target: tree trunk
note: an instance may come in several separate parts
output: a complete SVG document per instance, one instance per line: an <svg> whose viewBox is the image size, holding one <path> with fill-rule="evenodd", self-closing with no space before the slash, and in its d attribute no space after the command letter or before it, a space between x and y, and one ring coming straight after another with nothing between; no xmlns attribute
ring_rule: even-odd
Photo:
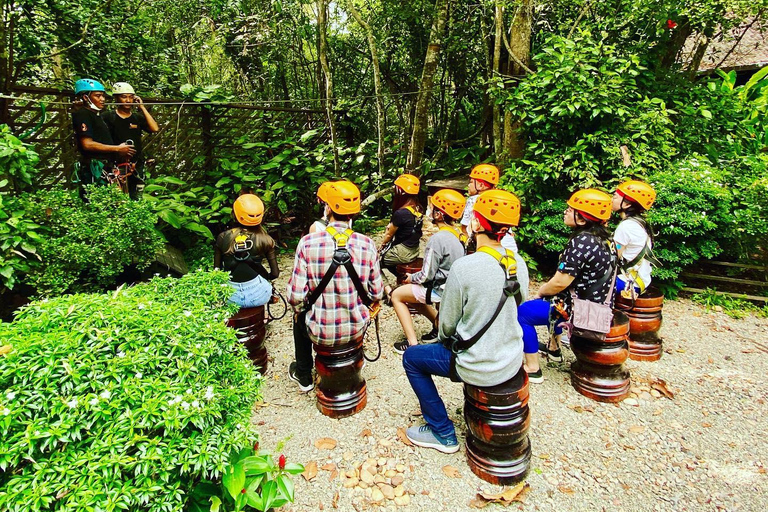
<svg viewBox="0 0 768 512"><path fill-rule="evenodd" d="M334 161L334 169L336 177L340 175L340 165L336 137L335 119L333 111L333 86L332 77L327 57L327 43L326 39L328 0L317 0L318 16L318 34L319 32L318 55L324 80L325 103Z"/></svg>
<svg viewBox="0 0 768 512"><path fill-rule="evenodd" d="M495 77L499 75L501 71L501 60L502 40L504 31L503 10L500 0L495 0L495 27L494 40L492 70L491 77ZM495 159L499 159L503 150L502 141L502 128L500 108L497 102L493 100L492 107L492 125L493 143Z"/></svg>
<svg viewBox="0 0 768 512"><path fill-rule="evenodd" d="M672 68L676 61L679 54L688 38L692 33L691 25L689 21L685 16L678 21L678 24L671 36L666 49L662 56L660 64L662 68L668 69Z"/></svg>
<svg viewBox="0 0 768 512"><path fill-rule="evenodd" d="M714 31L712 25L708 24L700 35L693 58L688 68L688 77L691 81L695 80L697 73L710 42Z"/></svg>
<svg viewBox="0 0 768 512"><path fill-rule="evenodd" d="M371 60L373 69L374 85L374 90L376 98L377 122L378 143L377 156L379 172L380 177L383 177L383 170L384 148L386 132L386 125L384 104L383 97L381 93L381 85L380 68L377 48L374 35L369 25L362 17L354 5L354 0L347 0L347 4L354 19L363 29L366 35L371 56Z"/></svg>
<svg viewBox="0 0 768 512"><path fill-rule="evenodd" d="M526 68L530 68L530 57L533 6L533 0L520 0L512 22L508 48L510 55L509 63L510 75L517 76L526 74ZM520 131L520 123L517 118L513 118L511 112L507 111L504 114L504 148L500 162L504 163L512 159L523 158L525 141Z"/></svg>
<svg viewBox="0 0 768 512"><path fill-rule="evenodd" d="M11 74L10 53L11 40L13 36L11 18L13 15L13 5L9 2L3 1L0 7L0 21L2 26L0 26L0 94L10 94L10 78ZM0 124L7 124L8 120L8 112L9 100L0 97Z"/></svg>
<svg viewBox="0 0 768 512"><path fill-rule="evenodd" d="M428 124L428 114L434 81L439 59L440 51L445 31L450 0L436 0L435 7L435 13L430 33L430 39L425 58L417 102L415 109L414 120L409 153L406 165L406 171L416 174L420 172L426 140Z"/></svg>

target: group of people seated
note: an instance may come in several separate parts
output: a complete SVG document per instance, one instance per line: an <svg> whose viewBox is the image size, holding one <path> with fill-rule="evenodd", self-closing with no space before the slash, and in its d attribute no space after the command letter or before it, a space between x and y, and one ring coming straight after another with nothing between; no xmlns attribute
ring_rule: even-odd
<svg viewBox="0 0 768 512"><path fill-rule="evenodd" d="M352 182L344 180L323 183L316 194L324 215L298 243L286 298L294 308L294 337L295 361L289 366L289 376L305 392L314 389L312 344L337 346L361 340L370 322L373 308L379 301L391 303L402 326L405 339L394 344L394 350L403 355L403 367L420 404L426 425L409 427L405 433L414 444L452 454L459 449L453 425L434 384L434 375L482 387L496 386L513 378L524 367L531 383L544 382L538 353L556 361L562 359L561 344L574 299L611 304L614 292L633 298L644 292L651 281L653 235L644 217L657 195L651 186L635 179L620 184L613 196L595 189L578 190L570 198L562 220L573 232L560 258L555 275L540 287L535 298L528 300L528 266L518 252L513 230L520 222L521 203L514 194L497 188L500 170L492 164L480 164L470 170L469 198L455 190L441 189L430 196L426 210L419 201L420 179L407 173L396 178L393 213L380 244L352 230L353 217L360 212L360 191ZM233 210L238 226L219 235L216 241L216 266L231 271L232 301L246 308L267 304L272 294L271 282L278 274L273 241L261 226L265 207L256 195L246 194L236 200ZM400 276L400 287L383 286L382 268L396 274L398 265L411 264L419 257L425 218L437 229L427 241L420 270ZM408 305L431 321L432 329L418 340ZM535 326L549 326L549 341L540 345ZM606 225L614 211L621 219L612 237Z"/></svg>

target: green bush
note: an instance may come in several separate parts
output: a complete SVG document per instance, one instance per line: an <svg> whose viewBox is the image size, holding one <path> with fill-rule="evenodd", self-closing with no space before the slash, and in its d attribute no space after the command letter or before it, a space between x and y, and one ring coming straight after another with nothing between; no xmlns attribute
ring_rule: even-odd
<svg viewBox="0 0 768 512"><path fill-rule="evenodd" d="M112 187L90 187L89 193L90 203L84 203L72 192L59 189L38 192L22 198L29 218L35 223L43 226L47 231L37 245L37 253L41 259L41 265L28 278L29 283L34 286L40 295L56 295L71 292L98 291L114 286L116 277L124 271L126 265L135 264L140 270L149 265L164 243L163 237L155 228L157 219L146 202L131 201L127 195Z"/></svg>
<svg viewBox="0 0 768 512"><path fill-rule="evenodd" d="M160 279L103 295L75 295L37 302L21 310L13 323L0 323L0 345L12 346L0 363L0 511L82 511L86 510L183 511L192 490L201 480L221 478L231 455L257 439L250 422L252 403L258 398L261 379L224 321L235 309L226 303L230 293L225 272L196 272L179 280Z"/></svg>
<svg viewBox="0 0 768 512"><path fill-rule="evenodd" d="M19 198L8 195L0 194L0 294L4 288L11 289L28 274L41 265L41 258L37 253L39 245L48 231L45 227L33 221L27 213L26 208L27 204Z"/></svg>
<svg viewBox="0 0 768 512"><path fill-rule="evenodd" d="M35 173L35 166L39 160L38 154L29 146L13 135L8 125L2 124L0 128L0 167L4 179L0 179L0 190L7 189L17 192L32 186L32 179Z"/></svg>

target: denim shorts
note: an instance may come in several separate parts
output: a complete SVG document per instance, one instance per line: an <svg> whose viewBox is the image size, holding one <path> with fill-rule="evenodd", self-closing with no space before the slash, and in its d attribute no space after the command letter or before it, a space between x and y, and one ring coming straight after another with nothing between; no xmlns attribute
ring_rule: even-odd
<svg viewBox="0 0 768 512"><path fill-rule="evenodd" d="M241 283L230 281L229 284L235 290L228 301L242 307L256 307L264 305L268 303L272 295L272 284L261 276L258 276L249 281Z"/></svg>

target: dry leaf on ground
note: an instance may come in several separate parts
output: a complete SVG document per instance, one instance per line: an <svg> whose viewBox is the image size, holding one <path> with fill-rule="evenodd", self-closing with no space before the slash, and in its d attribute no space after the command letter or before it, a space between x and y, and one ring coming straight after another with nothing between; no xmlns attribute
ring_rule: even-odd
<svg viewBox="0 0 768 512"><path fill-rule="evenodd" d="M324 449L331 450L335 448L337 444L336 440L332 438L320 438L315 441L314 446L319 449Z"/></svg>
<svg viewBox="0 0 768 512"><path fill-rule="evenodd" d="M410 446L414 446L412 442L407 437L405 428L401 427L400 426L397 430L397 436L405 445Z"/></svg>
<svg viewBox="0 0 768 512"><path fill-rule="evenodd" d="M442 470L445 475L450 478L461 478L461 476L458 469L450 465L445 465L447 466L443 466Z"/></svg>
<svg viewBox="0 0 768 512"><path fill-rule="evenodd" d="M372 431L368 428L364 428L361 432L360 436L363 437L373 436L372 435Z"/></svg>
<svg viewBox="0 0 768 512"><path fill-rule="evenodd" d="M333 471L337 469L337 467L335 463L329 463L327 464L326 464L319 469L321 469L325 471Z"/></svg>
<svg viewBox="0 0 768 512"><path fill-rule="evenodd" d="M640 433L644 431L645 429L645 427L636 425L629 428L629 432L636 433Z"/></svg>
<svg viewBox="0 0 768 512"><path fill-rule="evenodd" d="M483 508L490 503L498 503L507 506L511 503L518 502L522 503L530 490L530 485L524 481L512 487L503 490L500 494L495 494L480 492L470 501L469 506L473 508Z"/></svg>
<svg viewBox="0 0 768 512"><path fill-rule="evenodd" d="M318 470L317 463L314 461L305 464L305 470L301 474L306 481L310 481L317 476Z"/></svg>
<svg viewBox="0 0 768 512"><path fill-rule="evenodd" d="M670 399L674 399L674 394L668 389L665 381L661 379L655 379L651 384L651 388L657 390L666 397Z"/></svg>
<svg viewBox="0 0 768 512"><path fill-rule="evenodd" d="M575 492L572 488L562 485L561 485L557 487L559 491L565 494L569 494L570 495L575 494Z"/></svg>

